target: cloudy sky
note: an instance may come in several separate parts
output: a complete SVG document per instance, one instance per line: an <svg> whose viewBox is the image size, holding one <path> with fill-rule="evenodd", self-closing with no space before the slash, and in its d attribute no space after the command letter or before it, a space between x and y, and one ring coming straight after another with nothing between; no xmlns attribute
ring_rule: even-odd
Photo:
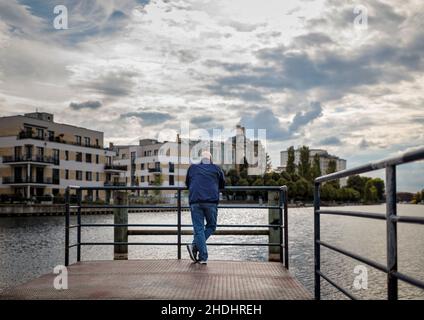
<svg viewBox="0 0 424 320"><path fill-rule="evenodd" d="M239 123L251 128L267 128L267 148L274 166L279 165L279 151L291 146L306 145L324 149L348 160L348 167L390 156L424 144L424 4L422 0L383 1L301 0L284 1L278 0L85 0L0 0L0 115L10 115L37 110L55 113L55 120L105 131L105 142L134 143L141 137L155 138L161 129L179 129L181 121L190 121L191 128L232 128ZM423 187L424 163L418 163L402 168L399 189L413 191ZM68 30L54 29L55 5L65 5L68 12Z"/></svg>

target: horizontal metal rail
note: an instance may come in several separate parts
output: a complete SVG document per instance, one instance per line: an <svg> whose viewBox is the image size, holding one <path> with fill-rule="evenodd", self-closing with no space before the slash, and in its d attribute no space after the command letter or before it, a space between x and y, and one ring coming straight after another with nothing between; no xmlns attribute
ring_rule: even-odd
<svg viewBox="0 0 424 320"><path fill-rule="evenodd" d="M266 229L260 230L255 229L253 230L238 230L232 229L234 230L216 230L214 233L215 236L240 235L269 235L269 230L264 230ZM178 230L155 229L156 230L128 230L128 235L136 236L145 235L178 235ZM193 230L181 230L180 233L182 235L193 235Z"/></svg>
<svg viewBox="0 0 424 320"><path fill-rule="evenodd" d="M416 279L413 278L409 276L399 272L394 272L393 275L394 276L399 279L414 286L424 289L424 281L423 281Z"/></svg>
<svg viewBox="0 0 424 320"><path fill-rule="evenodd" d="M386 220L386 216L384 214L374 213L361 212L351 211L346 211L326 210L321 210L317 210L318 215L319 214L334 215L347 216L358 217L375 219Z"/></svg>
<svg viewBox="0 0 424 320"><path fill-rule="evenodd" d="M353 300L358 300L357 297L330 279L324 274L320 271L318 271L319 276L321 277L333 286L344 294L348 297Z"/></svg>
<svg viewBox="0 0 424 320"><path fill-rule="evenodd" d="M404 223L420 224L424 224L424 217L406 216L392 216L391 219L392 221Z"/></svg>
<svg viewBox="0 0 424 320"><path fill-rule="evenodd" d="M178 242L83 242L79 245L93 246L98 245L102 246L109 245L134 245L157 246L174 246L178 245ZM281 246L281 244L279 243L224 243L212 242L207 245L216 246L266 246L264 247L273 246ZM190 241L185 243L180 243L183 245L187 245L192 243ZM72 247L78 246L78 243L71 246Z"/></svg>
<svg viewBox="0 0 424 320"><path fill-rule="evenodd" d="M347 256L352 258L369 265L383 272L387 272L388 271L386 266L359 255L333 245L331 245L325 242L321 241L317 241L320 245L332 250L343 254Z"/></svg>
<svg viewBox="0 0 424 320"><path fill-rule="evenodd" d="M114 223L108 224L88 224L87 223L79 225L82 227L168 227L173 228L178 227L178 224L112 224ZM230 224L223 224L221 225L217 225L217 228L226 228L230 227L245 228L256 228L254 227L263 228L278 228L282 226L278 224L250 224L246 225ZM193 225L189 224L181 224L181 227L193 227ZM74 228L79 226L78 225L71 225L70 228Z"/></svg>
<svg viewBox="0 0 424 320"><path fill-rule="evenodd" d="M315 299L319 300L321 296L321 292L320 277L324 279L350 298L354 299L357 298L344 289L339 286L322 273L320 269L321 261L321 246L322 246L347 256L362 262L387 274L387 296L389 300L398 300L398 279L408 283L419 288L424 289L424 282L404 274L398 271L397 223L424 224L424 217L404 216L397 216L397 209L396 186L396 166L402 164L424 159L424 148L420 148L401 155L350 169L344 170L319 177L315 179L314 198L314 264L315 286ZM347 216L382 220L386 220L386 233L387 265L383 265L369 259L327 243L320 240L320 218L321 214ZM320 187L321 183L380 169L385 169L386 173L386 214L348 211L330 210L322 210L320 207L321 203L320 196Z"/></svg>
<svg viewBox="0 0 424 320"><path fill-rule="evenodd" d="M337 172L321 176L315 179L315 183L320 183L328 181L334 180L359 174L377 170L386 168L390 166L394 166L411 162L424 159L424 148L419 148L419 149L405 153L399 156L390 158L375 162L353 168L339 171Z"/></svg>
<svg viewBox="0 0 424 320"><path fill-rule="evenodd" d="M164 186L90 186L92 187L84 186L80 186L72 185L67 187L70 189L89 190L101 190L120 191L143 190L166 190L170 191L174 190L176 191L180 190L181 191L188 190L187 187L169 186L168 187ZM220 191L277 191L288 188L285 186L227 186Z"/></svg>
<svg viewBox="0 0 424 320"><path fill-rule="evenodd" d="M192 224L181 224L181 210L191 207L181 205L181 192L188 189L184 187L141 186L111 186L95 187L69 186L66 191L65 244L65 265L69 264L69 249L77 247L77 261L80 261L82 246L99 246L112 245L119 250L119 246L137 245L152 246L178 246L178 259L181 259L181 246L187 244L181 241L181 235L192 235L193 231L184 228L192 228ZM279 197L278 205L238 205L220 204L217 208L238 209L275 209L279 211L279 218L276 222L265 224L223 224L216 227L221 228L233 228L229 230L218 230L213 234L224 236L230 235L255 236L268 236L273 229L279 229L279 242L262 243L258 242L238 242L234 243L212 242L207 244L213 246L251 246L280 247L280 260L288 269L288 245L287 186L229 186L222 190L229 192L241 192L253 190L258 191L278 191ZM122 223L122 219L116 223L81 223L81 209L109 209L118 210L143 209L165 210L176 211L177 215L177 224L170 224ZM82 204L82 190L136 191L141 190L170 190L177 191L177 205L142 205L136 204L130 205L127 200L121 201L119 197L114 205L104 205ZM159 229L127 229L123 234L127 236L153 235L157 236L172 235L177 235L177 242L137 242L119 241L107 242L87 242L81 241L81 229L92 227L113 227L115 231L122 235L121 228L136 227L153 228L176 228L176 230ZM71 229L77 229L77 243L69 245L69 233ZM77 196L77 205L70 205L70 190L76 190ZM71 210L77 210L77 224L70 225L70 218Z"/></svg>
<svg viewBox="0 0 424 320"><path fill-rule="evenodd" d="M157 205L159 206L147 205L83 205L79 206L75 205L70 207L70 209L80 209L78 208L85 209L165 209L176 210L180 207L176 206L165 206ZM235 209L278 209L281 207L279 206L254 205L245 206L235 205L219 205L218 208ZM190 209L190 206L181 206L180 209Z"/></svg>

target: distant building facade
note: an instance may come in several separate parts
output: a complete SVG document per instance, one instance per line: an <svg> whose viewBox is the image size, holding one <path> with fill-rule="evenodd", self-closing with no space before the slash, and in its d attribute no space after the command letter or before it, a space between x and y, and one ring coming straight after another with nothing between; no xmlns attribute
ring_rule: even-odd
<svg viewBox="0 0 424 320"><path fill-rule="evenodd" d="M54 114L39 112L0 118L0 195L7 195L16 196L27 199L32 199L48 195L63 196L68 185L94 186L103 186L105 181L105 164L111 161L114 153L103 148L103 132L96 131L80 127L54 122ZM101 191L83 191L83 198L93 199L105 199L105 193Z"/></svg>
<svg viewBox="0 0 424 320"><path fill-rule="evenodd" d="M330 154L325 150L321 149L309 149L310 153L310 162L312 163L314 157L317 153L320 158L320 166L321 174L323 175L327 173L330 160L334 160L336 163L336 171L340 171L346 169L346 160ZM285 171L287 166L288 158L288 151L286 150L280 152L280 164L279 171ZM295 149L295 163L297 166L300 162L300 148Z"/></svg>

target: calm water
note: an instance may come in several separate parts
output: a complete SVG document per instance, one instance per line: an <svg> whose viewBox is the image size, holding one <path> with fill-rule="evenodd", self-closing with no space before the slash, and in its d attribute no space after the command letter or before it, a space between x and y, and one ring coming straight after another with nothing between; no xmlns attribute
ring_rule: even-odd
<svg viewBox="0 0 424 320"><path fill-rule="evenodd" d="M0 290L30 280L39 275L51 272L56 265L63 264L64 247L64 217L36 217L32 218L0 218ZM349 217L322 216L321 239L385 264L386 260L385 236L385 222ZM289 209L289 229L290 271L313 293L313 219L312 208ZM368 290L357 290L353 289L354 268L359 262L322 248L322 271L335 281L360 297L370 299L384 299L386 295L386 275L368 266ZM399 270L424 281L424 227L417 225L399 224L398 230L399 262ZM267 260L267 247L209 247L210 259L243 260ZM238 223L253 224L267 223L267 210L228 210L222 209L219 213L219 223L226 224ZM129 259L176 258L176 248L172 246L143 247L137 246L129 246ZM140 213L130 214L129 223L176 223L175 213ZM112 246L97 247L83 247L82 256L83 260L113 259ZM83 229L82 236L83 241L104 241L108 242L113 240L113 230L108 228ZM400 282L399 297L406 299L424 299L424 291ZM268 238L262 237L215 236L211 241L228 241L265 242ZM400 215L424 215L424 206L406 205L399 205L398 210ZM322 279L322 288L323 298L340 299L344 297ZM175 241L175 236L135 236L129 241ZM343 210L352 210L384 213L385 205L363 206L344 207ZM113 223L113 216L83 216L83 222L92 223ZM190 223L189 212L183 212L183 223ZM71 250L71 261L75 261L75 250ZM183 237L184 242L189 241L189 237ZM74 232L70 239L77 239ZM186 252L184 248L183 254L186 259Z"/></svg>

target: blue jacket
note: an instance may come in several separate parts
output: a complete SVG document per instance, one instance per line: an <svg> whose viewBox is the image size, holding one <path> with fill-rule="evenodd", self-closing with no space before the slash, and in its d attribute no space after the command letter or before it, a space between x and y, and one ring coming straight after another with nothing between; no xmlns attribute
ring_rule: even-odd
<svg viewBox="0 0 424 320"><path fill-rule="evenodd" d="M219 203L219 190L225 187L225 178L222 169L213 163L200 163L198 164L192 164L187 171L186 180L186 184L189 189L189 204L198 203Z"/></svg>

